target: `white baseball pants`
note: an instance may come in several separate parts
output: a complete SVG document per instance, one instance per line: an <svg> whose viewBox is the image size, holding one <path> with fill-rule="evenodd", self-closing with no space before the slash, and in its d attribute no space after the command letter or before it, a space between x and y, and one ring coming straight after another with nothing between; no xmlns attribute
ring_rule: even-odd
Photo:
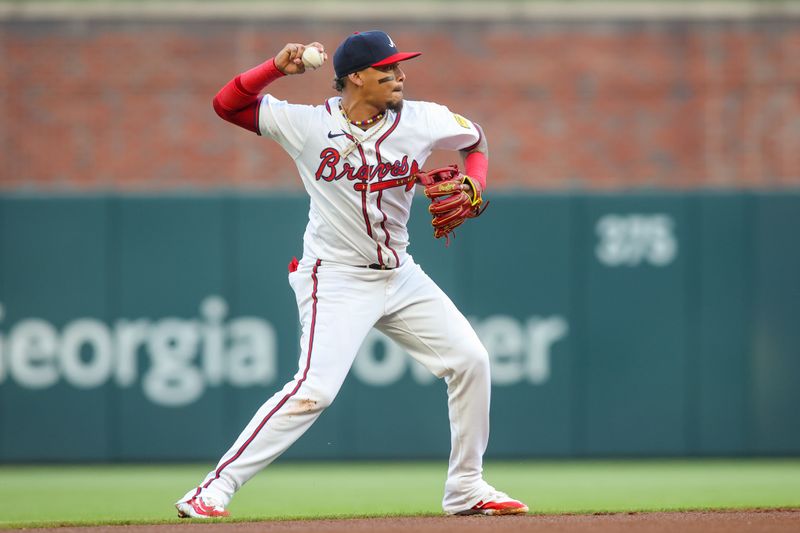
<svg viewBox="0 0 800 533"><path fill-rule="evenodd" d="M440 288L408 256L403 265L393 270L375 270L320 261L301 261L297 270L288 276L296 296L302 328L299 369L292 380L261 406L232 446L199 487L186 494L185 500L199 494L211 497L226 506L236 491L255 474L273 461L303 434L337 395L366 336L372 327L378 328L434 374L446 381L452 446L443 502L444 512L453 513L470 508L485 496L490 487L482 480L482 457L488 444L489 426L490 378L488 354L470 324Z"/></svg>

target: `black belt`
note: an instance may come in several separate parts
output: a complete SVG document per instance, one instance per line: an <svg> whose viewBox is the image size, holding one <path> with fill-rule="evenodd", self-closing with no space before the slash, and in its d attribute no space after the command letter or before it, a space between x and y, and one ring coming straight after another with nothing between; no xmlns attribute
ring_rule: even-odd
<svg viewBox="0 0 800 533"><path fill-rule="evenodd" d="M363 267L375 270L392 270L395 268L384 265L372 263L374 264L366 265Z"/></svg>

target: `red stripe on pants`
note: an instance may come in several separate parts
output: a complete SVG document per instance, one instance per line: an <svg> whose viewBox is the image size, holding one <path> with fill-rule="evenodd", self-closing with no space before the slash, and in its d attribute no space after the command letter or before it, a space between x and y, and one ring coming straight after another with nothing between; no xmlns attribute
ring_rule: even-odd
<svg viewBox="0 0 800 533"><path fill-rule="evenodd" d="M247 440L231 458L217 468L214 477L203 485L202 488L208 488L212 482L219 478L222 471L242 455L242 454L259 433L264 426L271 418L291 397L295 395L307 377L310 367L313 348L314 335L317 309L317 291L318 283L317 272L322 260L317 260L312 272L313 287L312 292L312 316L309 337L309 342L306 361L306 366L302 377L292 391L282 398L280 402L264 417L253 433Z"/></svg>

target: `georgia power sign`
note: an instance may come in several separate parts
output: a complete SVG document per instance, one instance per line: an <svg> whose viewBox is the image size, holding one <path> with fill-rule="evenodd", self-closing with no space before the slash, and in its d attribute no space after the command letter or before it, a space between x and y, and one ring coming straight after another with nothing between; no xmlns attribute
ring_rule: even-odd
<svg viewBox="0 0 800 533"><path fill-rule="evenodd" d="M4 323L5 308L0 302L0 386L11 381L26 389L46 389L61 382L78 389L92 389L111 383L121 388L140 386L147 400L165 407L187 406L199 399L207 388L225 384L236 388L276 385L278 374L278 339L273 325L264 319L250 316L229 317L227 302L219 296L210 296L201 301L198 318L120 319L110 325L96 318L81 317L66 323L60 330L43 318L26 318L9 325ZM492 315L481 320L471 319L491 358L493 384L510 385L519 383L542 384L550 379L551 345L567 336L569 326L563 317L530 317L522 321L510 316ZM387 338L373 330L363 344L353 366L353 375L363 383L378 387L393 385L410 371L414 381L421 385L432 383L436 379ZM149 364L142 364L142 354L146 354Z"/></svg>

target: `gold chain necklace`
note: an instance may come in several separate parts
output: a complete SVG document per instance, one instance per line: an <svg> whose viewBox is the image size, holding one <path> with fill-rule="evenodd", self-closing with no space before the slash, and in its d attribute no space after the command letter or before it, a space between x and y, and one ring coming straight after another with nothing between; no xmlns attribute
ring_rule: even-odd
<svg viewBox="0 0 800 533"><path fill-rule="evenodd" d="M371 138L381 130L382 130L386 121L387 113L383 113L383 114L378 125L374 126L374 130L368 135L361 139L357 138L352 128L352 123L340 102L339 104L339 108L345 119L350 137L353 141L353 144L342 153L342 158L346 158L356 149Z"/></svg>

